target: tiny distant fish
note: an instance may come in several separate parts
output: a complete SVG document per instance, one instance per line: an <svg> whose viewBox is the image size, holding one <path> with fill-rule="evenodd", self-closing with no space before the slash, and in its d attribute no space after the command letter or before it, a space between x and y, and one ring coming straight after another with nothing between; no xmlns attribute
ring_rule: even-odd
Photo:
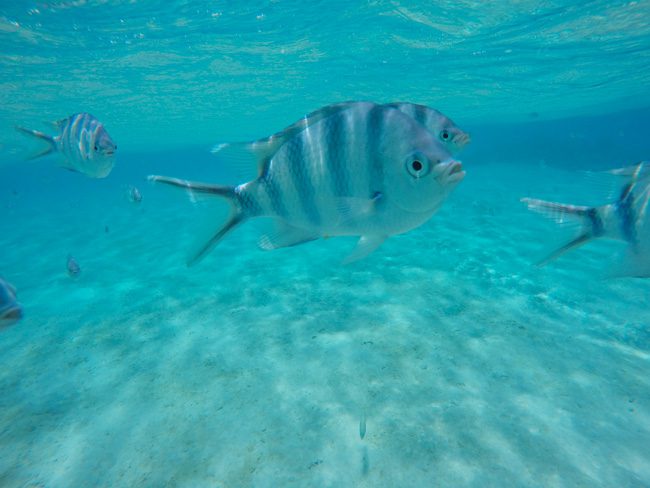
<svg viewBox="0 0 650 488"><path fill-rule="evenodd" d="M92 115L87 113L78 113L54 123L55 128L59 131L57 135L51 136L42 132L21 127L15 127L21 132L38 138L47 142L49 147L30 158L31 159L53 153L60 153L63 159L62 166L67 169L82 173L93 178L104 178L110 173L114 165L114 155L118 147L113 141L101 122Z"/></svg>
<svg viewBox="0 0 650 488"><path fill-rule="evenodd" d="M139 203L142 201L142 197L141 193L138 189L138 188L134 186L130 186L128 190L128 200L134 203Z"/></svg>
<svg viewBox="0 0 650 488"><path fill-rule="evenodd" d="M366 418L365 409L361 414L359 426L359 433L360 439L362 439L363 440L366 434Z"/></svg>
<svg viewBox="0 0 650 488"><path fill-rule="evenodd" d="M460 129L452 120L439 111L428 106L403 102L385 104L389 107L394 107L414 119L437 137L452 155L456 154L468 144L472 141L469 134Z"/></svg>
<svg viewBox="0 0 650 488"><path fill-rule="evenodd" d="M224 198L231 204L231 214L228 220L187 264L192 264L204 256L231 230L252 217L273 217L278 225L275 234L263 236L260 244L265 250L287 247L330 236L359 236L358 245L345 261L350 262L365 257L379 247L389 236L406 232L421 225L431 217L465 175L461 163L453 159L449 151L435 134L394 106L362 102L346 102L321 108L268 138L245 144L246 149L256 157L258 164L258 178L236 186L214 185L155 175L149 176L150 180ZM221 145L215 151L220 151L229 145Z"/></svg>
<svg viewBox="0 0 650 488"><path fill-rule="evenodd" d="M650 277L650 219L647 212L648 203L650 199L650 162L641 162L635 165L609 171L611 174L624 177L626 181L622 187L616 202L594 207L573 205L526 198L521 200L528 208L554 220L560 224L576 220L581 226L578 236L551 253L537 264L543 266L568 251L595 239L602 238L624 241L628 244L628 261L638 264L628 268L624 275L643 277Z"/></svg>
<svg viewBox="0 0 650 488"><path fill-rule="evenodd" d="M81 270L80 266L76 260L72 255L68 255L67 262L67 268L68 274L72 277L76 277L80 274Z"/></svg>
<svg viewBox="0 0 650 488"><path fill-rule="evenodd" d="M0 277L0 329L6 328L15 323L22 318L23 313L22 308L16 299L16 291L15 287Z"/></svg>

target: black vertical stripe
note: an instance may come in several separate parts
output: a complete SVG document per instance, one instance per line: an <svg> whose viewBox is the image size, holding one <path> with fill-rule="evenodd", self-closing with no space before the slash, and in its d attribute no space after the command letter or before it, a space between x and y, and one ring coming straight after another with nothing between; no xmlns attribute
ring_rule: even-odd
<svg viewBox="0 0 650 488"><path fill-rule="evenodd" d="M383 136L385 122L387 117L389 117L393 114L393 110L386 110L381 106L373 106L368 114L367 129L367 145L369 149L369 180L368 197L372 198L377 192L381 192L383 188L384 173L381 158L378 149L380 145L379 142Z"/></svg>
<svg viewBox="0 0 650 488"><path fill-rule="evenodd" d="M601 237L604 233L604 225L601 217L599 213L597 208L589 208L586 214L591 224L592 228L592 236L597 237Z"/></svg>
<svg viewBox="0 0 650 488"><path fill-rule="evenodd" d="M633 205L635 200L633 191L634 183L630 183L624 187L618 201L615 206L616 212L620 220L620 226L622 234L627 241L636 245L637 239L635 225L636 217Z"/></svg>
<svg viewBox="0 0 650 488"><path fill-rule="evenodd" d="M258 200L246 185L242 185L235 188L235 193L238 197L238 202L244 214L248 217L256 216L262 214L262 209L258 201Z"/></svg>
<svg viewBox="0 0 650 488"><path fill-rule="evenodd" d="M306 157L309 153L309 147L306 147L305 134L310 130L309 128L294 137L289 144L289 158L290 174L293 187L298 196L304 214L309 222L316 226L320 225L321 217L315 202L315 193L313 185L310 178L310 174L313 170L311 166L314 162L307 159Z"/></svg>
<svg viewBox="0 0 650 488"><path fill-rule="evenodd" d="M326 129L325 142L324 147L327 172L329 177L333 182L333 191L335 197L344 197L349 196L349 188L348 173L346 165L347 147L346 115L348 111L344 111L331 117Z"/></svg>
<svg viewBox="0 0 650 488"><path fill-rule="evenodd" d="M269 170L270 168L270 162L266 163L267 168L262 178L263 183L269 198L273 212L276 216L286 218L287 216L287 210L282 199L281 193L277 184L277 180Z"/></svg>
<svg viewBox="0 0 650 488"><path fill-rule="evenodd" d="M414 105L415 109L415 113L414 117L417 122L424 126L428 125L427 124L427 107L417 104L418 105Z"/></svg>

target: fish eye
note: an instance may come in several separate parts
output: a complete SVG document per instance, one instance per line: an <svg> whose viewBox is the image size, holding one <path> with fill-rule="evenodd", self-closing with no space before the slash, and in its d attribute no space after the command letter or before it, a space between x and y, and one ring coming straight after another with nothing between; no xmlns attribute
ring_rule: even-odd
<svg viewBox="0 0 650 488"><path fill-rule="evenodd" d="M428 160L418 155L416 155L408 159L406 164L406 168L410 175L416 178L420 178L426 175L429 171L429 164Z"/></svg>
<svg viewBox="0 0 650 488"><path fill-rule="evenodd" d="M448 130L445 129L441 131L440 135L441 139L445 141L450 139L450 134Z"/></svg>

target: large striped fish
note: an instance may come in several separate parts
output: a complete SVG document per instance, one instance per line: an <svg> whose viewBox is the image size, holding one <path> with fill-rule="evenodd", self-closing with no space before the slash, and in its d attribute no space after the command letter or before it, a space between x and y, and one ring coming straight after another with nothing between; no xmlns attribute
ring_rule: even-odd
<svg viewBox="0 0 650 488"><path fill-rule="evenodd" d="M527 198L521 200L528 208L554 220L561 224L572 221L580 223L580 231L571 241L551 253L537 264L544 265L568 251L595 239L601 238L625 241L628 245L628 253L626 257L625 270L622 274L644 277L650 277L650 218L647 213L647 208L650 197L650 162L645 161L635 165L610 171L614 175L623 176L626 180L620 191L617 200L612 203L595 207L572 205Z"/></svg>
<svg viewBox="0 0 650 488"><path fill-rule="evenodd" d="M79 172L93 178L104 178L110 173L114 165L114 154L117 147L100 121L89 113L78 113L54 123L59 133L53 137L40 131L17 127L17 130L45 141L48 143L48 147L30 158L31 159L56 152L62 154L62 166L67 169Z"/></svg>
<svg viewBox="0 0 650 488"><path fill-rule="evenodd" d="M465 175L460 162L455 160L437 137L415 120L393 106L362 102L348 102L325 107L310 114L273 136L247 145L258 161L258 177L235 187L187 181L163 176L151 175L150 180L226 198L232 206L230 218L187 264L196 262L212 249L226 233L249 218L265 216L277 219L278 227L274 234L263 236L260 243L263 248L270 249L295 245L323 237L350 235L360 237L357 246L346 261L363 258L374 250L390 236L408 231L426 222Z"/></svg>

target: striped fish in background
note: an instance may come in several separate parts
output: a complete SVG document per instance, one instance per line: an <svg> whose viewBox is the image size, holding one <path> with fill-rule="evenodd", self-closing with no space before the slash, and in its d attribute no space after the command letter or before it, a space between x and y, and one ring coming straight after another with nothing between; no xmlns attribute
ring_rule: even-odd
<svg viewBox="0 0 650 488"><path fill-rule="evenodd" d="M554 220L561 225L574 222L580 226L578 234L569 242L552 252L537 264L541 267L570 250L576 248L592 240L602 238L622 241L627 244L627 252L620 267L613 275L620 276L650 277L650 217L647 210L650 199L650 162L643 161L634 165L609 171L609 173L625 179L617 199L612 203L593 207L567 204L528 198L520 199L529 209Z"/></svg>
<svg viewBox="0 0 650 488"><path fill-rule="evenodd" d="M452 120L439 111L427 106L416 104L403 102L389 103L385 106L396 108L414 119L435 135L451 154L455 155L468 144L472 141L469 134L460 129Z"/></svg>
<svg viewBox="0 0 650 488"><path fill-rule="evenodd" d="M114 165L114 156L117 146L113 141L101 122L90 113L78 113L54 123L55 128L59 131L57 135L51 136L42 132L21 127L15 127L19 131L47 142L49 146L29 159L32 159L56 152L62 154L62 166L67 169L82 173L93 178L104 178L110 173Z"/></svg>
<svg viewBox="0 0 650 488"><path fill-rule="evenodd" d="M352 261L365 257L382 244L389 236L409 231L426 222L465 175L460 162L456 161L435 134L394 106L362 102L348 102L324 107L310 114L273 136L246 145L258 162L258 176L252 181L235 186L214 185L155 175L148 177L153 181L225 198L231 203L231 217L187 263L192 264L206 255L225 234L251 217L274 217L277 222L277 232L262 237L261 245L265 250L291 246L328 236L359 236L358 245L346 261ZM215 151L223 150L227 145L221 145Z"/></svg>

